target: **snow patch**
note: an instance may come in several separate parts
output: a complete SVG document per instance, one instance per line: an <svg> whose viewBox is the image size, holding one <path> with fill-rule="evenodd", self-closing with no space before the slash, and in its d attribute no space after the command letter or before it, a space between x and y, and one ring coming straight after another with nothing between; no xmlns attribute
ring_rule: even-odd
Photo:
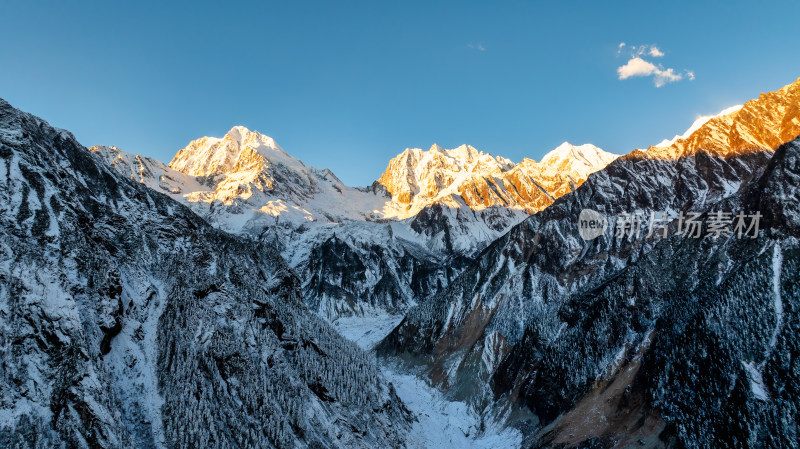
<svg viewBox="0 0 800 449"><path fill-rule="evenodd" d="M416 376L397 372L383 366L382 372L394 386L398 395L418 419L413 425L407 442L410 447L416 449L446 449L450 448L457 449L467 448L486 449L520 447L522 443L522 435L518 430L511 428L502 428L501 424L485 420L465 403L449 401L443 397L441 393Z"/></svg>
<svg viewBox="0 0 800 449"><path fill-rule="evenodd" d="M377 315L364 316L339 317L332 323L335 329L344 337L354 342L360 347L365 350L371 350L393 330L403 319L403 315L375 314Z"/></svg>
<svg viewBox="0 0 800 449"><path fill-rule="evenodd" d="M410 448L417 449L478 448L495 448L518 447L522 444L522 434L514 428L503 428L502 424L483 418L464 402L449 401L437 390L415 375L402 373L384 363L381 369L385 377L393 384L398 395L417 419L412 426L407 443ZM341 317L333 322L334 328L343 336L358 344L362 349L371 350L402 321L403 315L376 314L369 316Z"/></svg>
<svg viewBox="0 0 800 449"><path fill-rule="evenodd" d="M780 276L783 260L782 252L780 244L776 242L772 260L773 270L773 277L772 281L773 293L773 303L776 319L775 327L770 339L768 352L774 348L777 342L778 335L783 325L784 311L783 303L781 293Z"/></svg>
<svg viewBox="0 0 800 449"><path fill-rule="evenodd" d="M746 369L750 382L751 391L757 399L764 401L769 400L769 396L764 385L762 375L757 366L756 366L751 362L742 362L743 367Z"/></svg>
<svg viewBox="0 0 800 449"><path fill-rule="evenodd" d="M161 283L149 277L148 282L152 287L134 294L135 298L126 298L127 302L133 299L145 311L144 322L133 319L128 320L119 335L115 337L110 351L104 359L115 380L115 385L124 407L141 410L144 415L145 423L150 425L155 447L166 447L166 441L161 410L164 401L160 394L158 386L157 361L158 350L157 341L158 323L167 301ZM137 283L124 279L128 291L137 292Z"/></svg>

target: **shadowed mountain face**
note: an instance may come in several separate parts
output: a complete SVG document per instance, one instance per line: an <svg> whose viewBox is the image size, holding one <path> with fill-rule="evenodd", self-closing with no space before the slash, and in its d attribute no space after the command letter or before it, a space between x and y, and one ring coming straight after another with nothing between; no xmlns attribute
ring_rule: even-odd
<svg viewBox="0 0 800 449"><path fill-rule="evenodd" d="M378 347L379 354L421 368L451 395L484 407L505 408L510 420L527 433L527 445L607 447L621 445L708 447L716 444L791 447L797 442L798 371L794 361L797 349L798 267L798 165L800 145L792 141L773 155L773 145L797 124L796 84L748 103L735 116L707 122L719 136L738 136L728 155L718 147L709 151L689 146L662 158L658 152L637 152L619 159L590 177L579 189L517 226L492 244L445 289L411 309L402 323ZM708 213L719 210L762 214L762 228L757 238L692 238L676 235L678 213L693 211ZM651 212L668 212L669 236L660 235L615 238L614 228L621 225L618 215L633 212L649 219ZM609 227L601 237L587 242L578 236L578 216L588 207L608 218ZM749 111L760 111L767 116L757 125ZM711 133L704 125L696 133Z"/></svg>
<svg viewBox="0 0 800 449"><path fill-rule="evenodd" d="M370 358L304 307L298 280L274 249L219 232L182 205L124 177L80 145L69 132L56 129L0 100L0 345L0 447L402 447L409 426L407 413Z"/></svg>
<svg viewBox="0 0 800 449"><path fill-rule="evenodd" d="M671 445L740 447L745 446L793 447L800 436L797 418L800 405L800 371L796 359L800 349L800 248L797 243L800 231L795 218L787 219L786 213L795 212L800 199L800 141L792 142L777 152L763 176L749 184L740 194L710 207L714 210L747 210L762 213L764 230L757 239L690 239L675 234L657 243L648 253L604 281L570 295L548 314L534 321L494 375L494 393L515 396L547 426L529 439L534 444L573 443L594 439L606 447L622 440L632 445L642 438L651 446ZM543 323L550 319L563 324L557 340L549 340Z"/></svg>

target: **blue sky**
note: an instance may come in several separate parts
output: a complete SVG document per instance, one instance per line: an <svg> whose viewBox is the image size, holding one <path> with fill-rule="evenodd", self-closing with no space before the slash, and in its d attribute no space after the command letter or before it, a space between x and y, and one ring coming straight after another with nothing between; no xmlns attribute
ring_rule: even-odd
<svg viewBox="0 0 800 449"><path fill-rule="evenodd" d="M230 4L201 1L165 4L161 2L39 2L9 0L0 3L0 98L73 132L84 145L106 144L167 161L192 139L205 135L220 136L237 123L274 137L288 152L314 166L331 169L348 185L365 185L379 177L389 159L407 147L427 148L434 142L449 148L464 143L518 162L524 157L538 158L562 142L592 143L617 154L644 147L684 131L698 115L714 113L800 78L800 2L709 1L705 2L485 2L261 2ZM624 74L652 74L621 79L618 70L636 56L649 65L635 61Z"/></svg>

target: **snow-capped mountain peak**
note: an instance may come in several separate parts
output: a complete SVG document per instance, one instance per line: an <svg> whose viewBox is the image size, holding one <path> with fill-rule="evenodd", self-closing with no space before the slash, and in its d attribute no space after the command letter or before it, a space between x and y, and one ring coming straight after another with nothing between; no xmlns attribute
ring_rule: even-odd
<svg viewBox="0 0 800 449"><path fill-rule="evenodd" d="M568 142L564 142L543 157L539 165L546 169L555 169L562 172L573 173L583 178L587 177L592 173L604 167L619 156L605 151L591 144L573 145Z"/></svg>
<svg viewBox="0 0 800 449"><path fill-rule="evenodd" d="M303 167L303 163L289 155L270 137L242 126L235 126L227 132L223 138L205 137L193 141L186 147L178 152L169 165L173 169L192 176L215 176L228 174L234 167L243 151L249 149L257 153L275 163L281 163L287 166L294 166Z"/></svg>
<svg viewBox="0 0 800 449"><path fill-rule="evenodd" d="M542 157L541 163L546 164L553 160L559 160L582 157L587 154L592 153L597 153L602 150L591 144L577 145L579 146L574 145L567 141L565 141Z"/></svg>
<svg viewBox="0 0 800 449"><path fill-rule="evenodd" d="M475 211L498 207L531 213L541 210L560 196L571 191L580 184L592 173L603 168L617 157L590 144L578 146L565 143L546 155L541 164L527 158L518 165L503 157L495 157L466 144L453 149L444 149L435 143L428 151L418 149L407 149L389 162L386 170L376 183L384 187L397 205L405 205L405 216L413 216L426 208L438 204L455 210L465 206Z"/></svg>
<svg viewBox="0 0 800 449"><path fill-rule="evenodd" d="M447 151L437 143L433 143L429 149L429 151L443 152Z"/></svg>
<svg viewBox="0 0 800 449"><path fill-rule="evenodd" d="M405 204L411 204L419 194L421 198L434 199L445 189L453 184L462 173L472 172L475 165L479 161L489 165L488 169L497 168L497 162L489 155L479 151L468 145L462 145L454 149L445 149L434 143L427 152L418 148L408 148L390 161L384 174L376 181L385 187L396 201Z"/></svg>
<svg viewBox="0 0 800 449"><path fill-rule="evenodd" d="M225 136L240 142L249 134L251 134L251 131L245 127L240 125L236 125L227 132ZM255 132L253 134L259 134L261 133Z"/></svg>
<svg viewBox="0 0 800 449"><path fill-rule="evenodd" d="M461 145L456 148L445 151L448 156L455 158L460 161L467 164L472 162L476 158L483 154L473 147L469 145Z"/></svg>

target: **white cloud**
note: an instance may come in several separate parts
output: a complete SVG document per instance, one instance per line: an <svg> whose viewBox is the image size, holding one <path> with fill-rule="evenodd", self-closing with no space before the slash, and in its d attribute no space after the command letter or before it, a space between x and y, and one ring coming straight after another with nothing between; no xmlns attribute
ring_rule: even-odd
<svg viewBox="0 0 800 449"><path fill-rule="evenodd" d="M618 67L617 71L619 76L619 80L623 80L631 77L644 76L651 76L657 69L655 65L638 57L632 57L625 65Z"/></svg>
<svg viewBox="0 0 800 449"><path fill-rule="evenodd" d="M468 44L467 47L471 49L477 50L482 52L486 50L484 46L481 44L473 45L475 44Z"/></svg>
<svg viewBox="0 0 800 449"><path fill-rule="evenodd" d="M686 76L691 80L695 78L693 72L679 73L672 68L665 69L639 57L635 56L630 59L626 64L617 68L618 79L623 80L634 77L640 77L653 76L655 87L661 87L667 83L679 81Z"/></svg>
<svg viewBox="0 0 800 449"><path fill-rule="evenodd" d="M660 64L657 65L643 58L643 56L649 56L655 58L663 57L666 54L655 45L649 45L629 46L623 42L618 45L617 57L619 57L625 48L630 48L630 57L625 64L617 68L618 79L623 80L635 77L645 77L652 76L655 87L661 87L666 84L679 81L683 79L694 80L695 76L694 72L689 70L679 71L673 68L665 68Z"/></svg>

